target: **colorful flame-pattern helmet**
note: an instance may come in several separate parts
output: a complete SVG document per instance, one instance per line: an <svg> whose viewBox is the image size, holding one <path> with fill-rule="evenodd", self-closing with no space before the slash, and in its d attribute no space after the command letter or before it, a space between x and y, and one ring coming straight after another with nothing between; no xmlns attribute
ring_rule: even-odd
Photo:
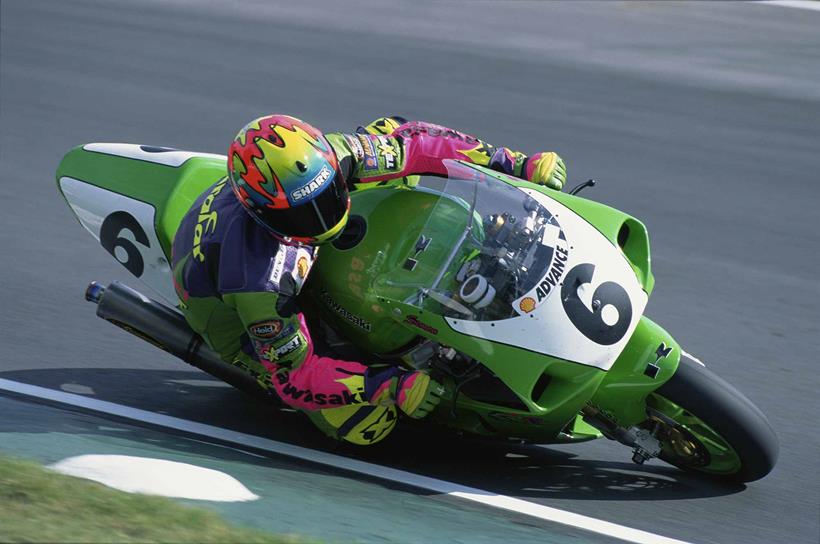
<svg viewBox="0 0 820 544"><path fill-rule="evenodd" d="M286 115L269 115L252 121L239 132L230 147L228 157L228 176L232 189L243 206L257 222L278 238L290 243L305 244L318 244L332 240L341 233L347 221L350 202L345 180L335 153L321 132L307 123Z"/></svg>

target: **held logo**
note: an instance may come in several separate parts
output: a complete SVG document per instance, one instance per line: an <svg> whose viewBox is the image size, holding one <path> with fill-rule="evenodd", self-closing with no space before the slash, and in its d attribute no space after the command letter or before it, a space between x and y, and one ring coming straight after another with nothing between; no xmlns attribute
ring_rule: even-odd
<svg viewBox="0 0 820 544"><path fill-rule="evenodd" d="M249 327L249 331L252 336L259 338L268 339L273 338L281 332L284 323L280 320L271 320L253 324Z"/></svg>
<svg viewBox="0 0 820 544"><path fill-rule="evenodd" d="M291 192L291 196L294 201L298 201L312 194L322 187L330 178L332 174L331 170L325 164L320 171L309 183L302 187Z"/></svg>

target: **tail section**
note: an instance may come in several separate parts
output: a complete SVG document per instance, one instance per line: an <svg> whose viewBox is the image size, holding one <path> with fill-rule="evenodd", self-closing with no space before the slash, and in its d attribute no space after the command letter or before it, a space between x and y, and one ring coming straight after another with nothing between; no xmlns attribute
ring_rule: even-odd
<svg viewBox="0 0 820 544"><path fill-rule="evenodd" d="M226 173L226 156L189 152L166 148L132 144L110 143L91 143L71 150L62 160L57 171L57 184L66 201L80 222L116 260L174 306L177 302L172 283L169 263L172 241L182 218L198 195Z"/></svg>

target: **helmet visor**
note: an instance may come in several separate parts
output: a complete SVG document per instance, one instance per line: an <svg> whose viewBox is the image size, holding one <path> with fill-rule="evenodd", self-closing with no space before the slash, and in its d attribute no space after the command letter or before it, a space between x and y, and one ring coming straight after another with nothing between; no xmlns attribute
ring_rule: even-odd
<svg viewBox="0 0 820 544"><path fill-rule="evenodd" d="M306 202L290 208L276 209L265 209L259 217L270 228L278 234L289 237L300 238L315 238L329 231L341 221L348 209L349 198L346 185L341 175L336 172L331 183L327 184L321 192Z"/></svg>

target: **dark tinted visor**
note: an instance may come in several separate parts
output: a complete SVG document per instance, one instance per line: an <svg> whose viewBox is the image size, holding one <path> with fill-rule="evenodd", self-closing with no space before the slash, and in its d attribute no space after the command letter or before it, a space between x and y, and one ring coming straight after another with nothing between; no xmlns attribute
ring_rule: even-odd
<svg viewBox="0 0 820 544"><path fill-rule="evenodd" d="M294 207L282 209L265 209L260 218L275 231L282 235L292 237L316 237L323 234L335 226L342 218L347 211L348 199L348 192L342 176L336 171L331 182L320 194L309 201Z"/></svg>

